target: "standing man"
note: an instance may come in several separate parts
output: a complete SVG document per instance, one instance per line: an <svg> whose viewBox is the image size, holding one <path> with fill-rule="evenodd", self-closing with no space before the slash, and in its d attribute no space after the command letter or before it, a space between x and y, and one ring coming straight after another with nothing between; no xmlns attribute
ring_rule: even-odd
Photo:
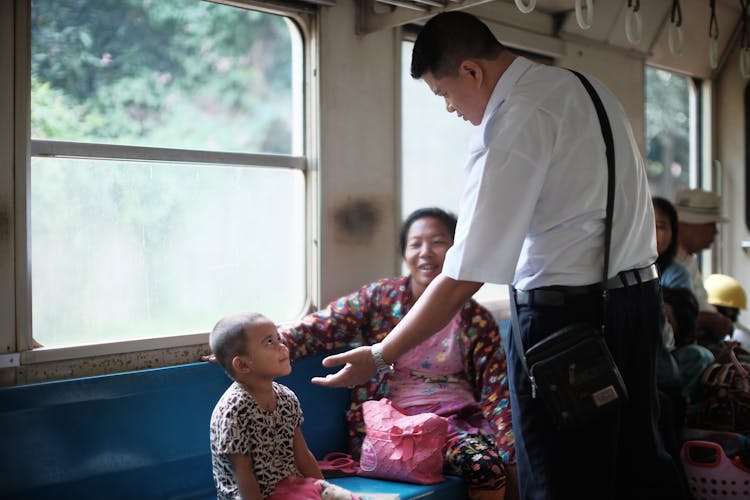
<svg viewBox="0 0 750 500"><path fill-rule="evenodd" d="M568 70L540 65L508 52L481 21L468 14L455 11L439 14L426 23L413 46L411 75L424 81L437 96L444 98L447 110L478 127L470 145L455 241L447 255L442 274L434 279L415 306L381 344L360 348L325 359L327 367L347 363L339 373L312 380L322 385L341 386L368 380L377 371L387 371L395 359L442 327L484 282L514 284L523 344L527 348L562 327L580 321L601 326L601 294L597 292L603 266L607 172L604 142L594 105L578 78ZM541 401L532 395L530 382L520 363L522 348L507 338L508 368L521 497L537 499L596 498L679 498L682 492L676 467L664 450L657 431L658 408L655 375L656 348L661 340L659 322L661 307L656 261L654 217L644 167L622 106L605 86L592 79L609 117L614 138L616 187L612 235L606 340L624 378L631 398L619 413L581 429L557 432Z"/></svg>
<svg viewBox="0 0 750 500"><path fill-rule="evenodd" d="M702 334L707 334L711 342L720 341L733 332L733 324L727 317L719 313L714 306L709 303L707 294L702 275L698 267L696 255L709 247L713 244L717 230L716 224L727 222L726 218L721 215L721 198L714 193L700 189L680 190L676 196L674 204L678 215L678 250L674 260L687 268L691 276L693 291L698 301L700 308L697 321L697 325Z"/></svg>

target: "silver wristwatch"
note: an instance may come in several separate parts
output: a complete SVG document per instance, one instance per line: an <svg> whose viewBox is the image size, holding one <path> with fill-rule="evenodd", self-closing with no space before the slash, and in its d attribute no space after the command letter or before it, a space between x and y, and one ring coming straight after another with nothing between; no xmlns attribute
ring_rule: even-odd
<svg viewBox="0 0 750 500"><path fill-rule="evenodd" d="M371 346L371 352L378 374L382 375L393 372L393 364L387 364L384 359L382 355L382 343L376 343Z"/></svg>

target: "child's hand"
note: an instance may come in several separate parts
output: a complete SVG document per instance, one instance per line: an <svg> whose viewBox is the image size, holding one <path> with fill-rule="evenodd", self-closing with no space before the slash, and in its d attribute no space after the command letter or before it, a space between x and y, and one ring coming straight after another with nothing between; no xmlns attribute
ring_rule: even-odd
<svg viewBox="0 0 750 500"><path fill-rule="evenodd" d="M200 357L201 361L207 361L213 363L217 363L217 358L212 354L208 354L210 355L204 355Z"/></svg>

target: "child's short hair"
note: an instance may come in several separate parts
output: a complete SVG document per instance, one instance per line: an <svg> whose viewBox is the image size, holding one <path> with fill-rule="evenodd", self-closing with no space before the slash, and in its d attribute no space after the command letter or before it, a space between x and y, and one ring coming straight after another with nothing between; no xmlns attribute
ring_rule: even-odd
<svg viewBox="0 0 750 500"><path fill-rule="evenodd" d="M265 318L262 314L256 313L240 313L223 317L214 327L209 338L209 347L219 363L229 375L233 377L232 361L235 356L245 354L247 349L247 344L245 330L251 325Z"/></svg>

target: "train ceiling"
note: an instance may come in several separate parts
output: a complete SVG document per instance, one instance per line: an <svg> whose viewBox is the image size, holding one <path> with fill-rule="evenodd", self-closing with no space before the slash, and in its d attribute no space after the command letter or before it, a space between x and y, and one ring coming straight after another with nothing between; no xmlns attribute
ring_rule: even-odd
<svg viewBox="0 0 750 500"><path fill-rule="evenodd" d="M358 0L358 31L365 34L400 25L419 24L441 10L461 9L473 13L487 21L504 44L554 58L562 54L568 42L600 46L607 49L630 52L633 56L644 58L649 64L700 78L710 78L726 64L739 64L736 48L742 44L743 28L750 31L750 26L744 27L742 6L747 0L555 0L437 0ZM535 3L533 11L523 14L519 8ZM590 18L586 8L587 1L593 5ZM676 26L681 16L681 35ZM746 44L750 42L748 32L745 36ZM733 53L738 61L729 61ZM576 12L577 1L581 8Z"/></svg>

